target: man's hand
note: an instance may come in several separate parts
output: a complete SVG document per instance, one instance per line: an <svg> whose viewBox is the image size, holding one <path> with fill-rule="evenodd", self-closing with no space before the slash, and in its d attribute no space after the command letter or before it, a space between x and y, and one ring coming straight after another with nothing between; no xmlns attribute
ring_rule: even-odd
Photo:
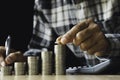
<svg viewBox="0 0 120 80"><path fill-rule="evenodd" d="M10 53L7 57L5 54L6 51L4 46L0 46L0 67L1 65L5 66L3 65L8 65L14 63L16 61L21 62L26 61L26 57L24 56L23 55L20 51L16 51L12 49L11 48Z"/></svg>
<svg viewBox="0 0 120 80"><path fill-rule="evenodd" d="M64 35L57 38L56 41L57 42L61 44L66 44L71 42L75 44L76 46L80 46L80 49L84 51L86 51L90 54L92 55L94 54L98 56L100 56L104 55L103 53L105 52L109 45L109 44L104 35L100 29L99 25L95 23L94 22L92 19L87 19L89 20L86 20L77 24L78 25L72 26L74 27L65 34Z"/></svg>

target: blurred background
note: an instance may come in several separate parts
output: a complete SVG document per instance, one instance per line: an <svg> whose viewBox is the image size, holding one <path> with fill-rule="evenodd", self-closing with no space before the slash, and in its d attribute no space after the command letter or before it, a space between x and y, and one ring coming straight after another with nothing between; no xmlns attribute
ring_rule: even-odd
<svg viewBox="0 0 120 80"><path fill-rule="evenodd" d="M33 18L33 12L34 0L1 0L0 3L0 46L4 45L2 46L4 46L5 41L8 35L10 35L12 39L11 40L11 48L13 48L17 50L21 50L23 51L27 50L27 46L29 42L32 32Z"/></svg>

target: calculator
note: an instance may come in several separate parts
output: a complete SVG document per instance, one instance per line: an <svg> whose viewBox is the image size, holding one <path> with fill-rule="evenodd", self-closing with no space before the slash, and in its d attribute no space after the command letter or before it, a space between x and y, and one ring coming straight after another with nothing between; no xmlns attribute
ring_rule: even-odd
<svg viewBox="0 0 120 80"><path fill-rule="evenodd" d="M94 66L93 63L91 66L85 65L87 66L80 66L74 67L70 67L66 69L66 74L82 74L80 73L91 74L100 73L102 71L106 68L107 68L107 67L110 63L110 59L104 59L106 58L99 60L96 59L95 62Z"/></svg>

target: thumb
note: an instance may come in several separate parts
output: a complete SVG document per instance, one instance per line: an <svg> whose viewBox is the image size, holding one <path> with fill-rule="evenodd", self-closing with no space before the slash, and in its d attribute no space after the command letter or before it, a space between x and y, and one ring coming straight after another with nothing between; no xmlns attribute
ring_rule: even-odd
<svg viewBox="0 0 120 80"><path fill-rule="evenodd" d="M101 57L105 55L105 53L101 51L102 52L96 52L95 55L99 57Z"/></svg>
<svg viewBox="0 0 120 80"><path fill-rule="evenodd" d="M7 65L5 61L2 61L0 64L2 66L6 66Z"/></svg>
<svg viewBox="0 0 120 80"><path fill-rule="evenodd" d="M2 56L0 56L0 66L5 66L5 64L4 57Z"/></svg>

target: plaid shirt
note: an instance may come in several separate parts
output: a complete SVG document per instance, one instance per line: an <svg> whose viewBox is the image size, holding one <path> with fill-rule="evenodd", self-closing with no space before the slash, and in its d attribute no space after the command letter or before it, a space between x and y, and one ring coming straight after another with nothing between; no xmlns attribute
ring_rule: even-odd
<svg viewBox="0 0 120 80"><path fill-rule="evenodd" d="M95 22L101 25L101 29L105 35L107 39L110 43L110 51L109 55L112 56L119 56L120 54L120 0L82 0L78 2L77 2L73 0L35 0L34 10L33 31L33 35L28 46L29 49L38 49L42 50L42 49L46 48L49 50L53 50L54 48L54 43L57 37L64 34L69 30L79 21L79 22L85 19L92 18L90 17L94 18ZM79 47L78 46L74 46L71 42L70 44L67 44L67 45L74 54L79 57L83 56L83 54Z"/></svg>

